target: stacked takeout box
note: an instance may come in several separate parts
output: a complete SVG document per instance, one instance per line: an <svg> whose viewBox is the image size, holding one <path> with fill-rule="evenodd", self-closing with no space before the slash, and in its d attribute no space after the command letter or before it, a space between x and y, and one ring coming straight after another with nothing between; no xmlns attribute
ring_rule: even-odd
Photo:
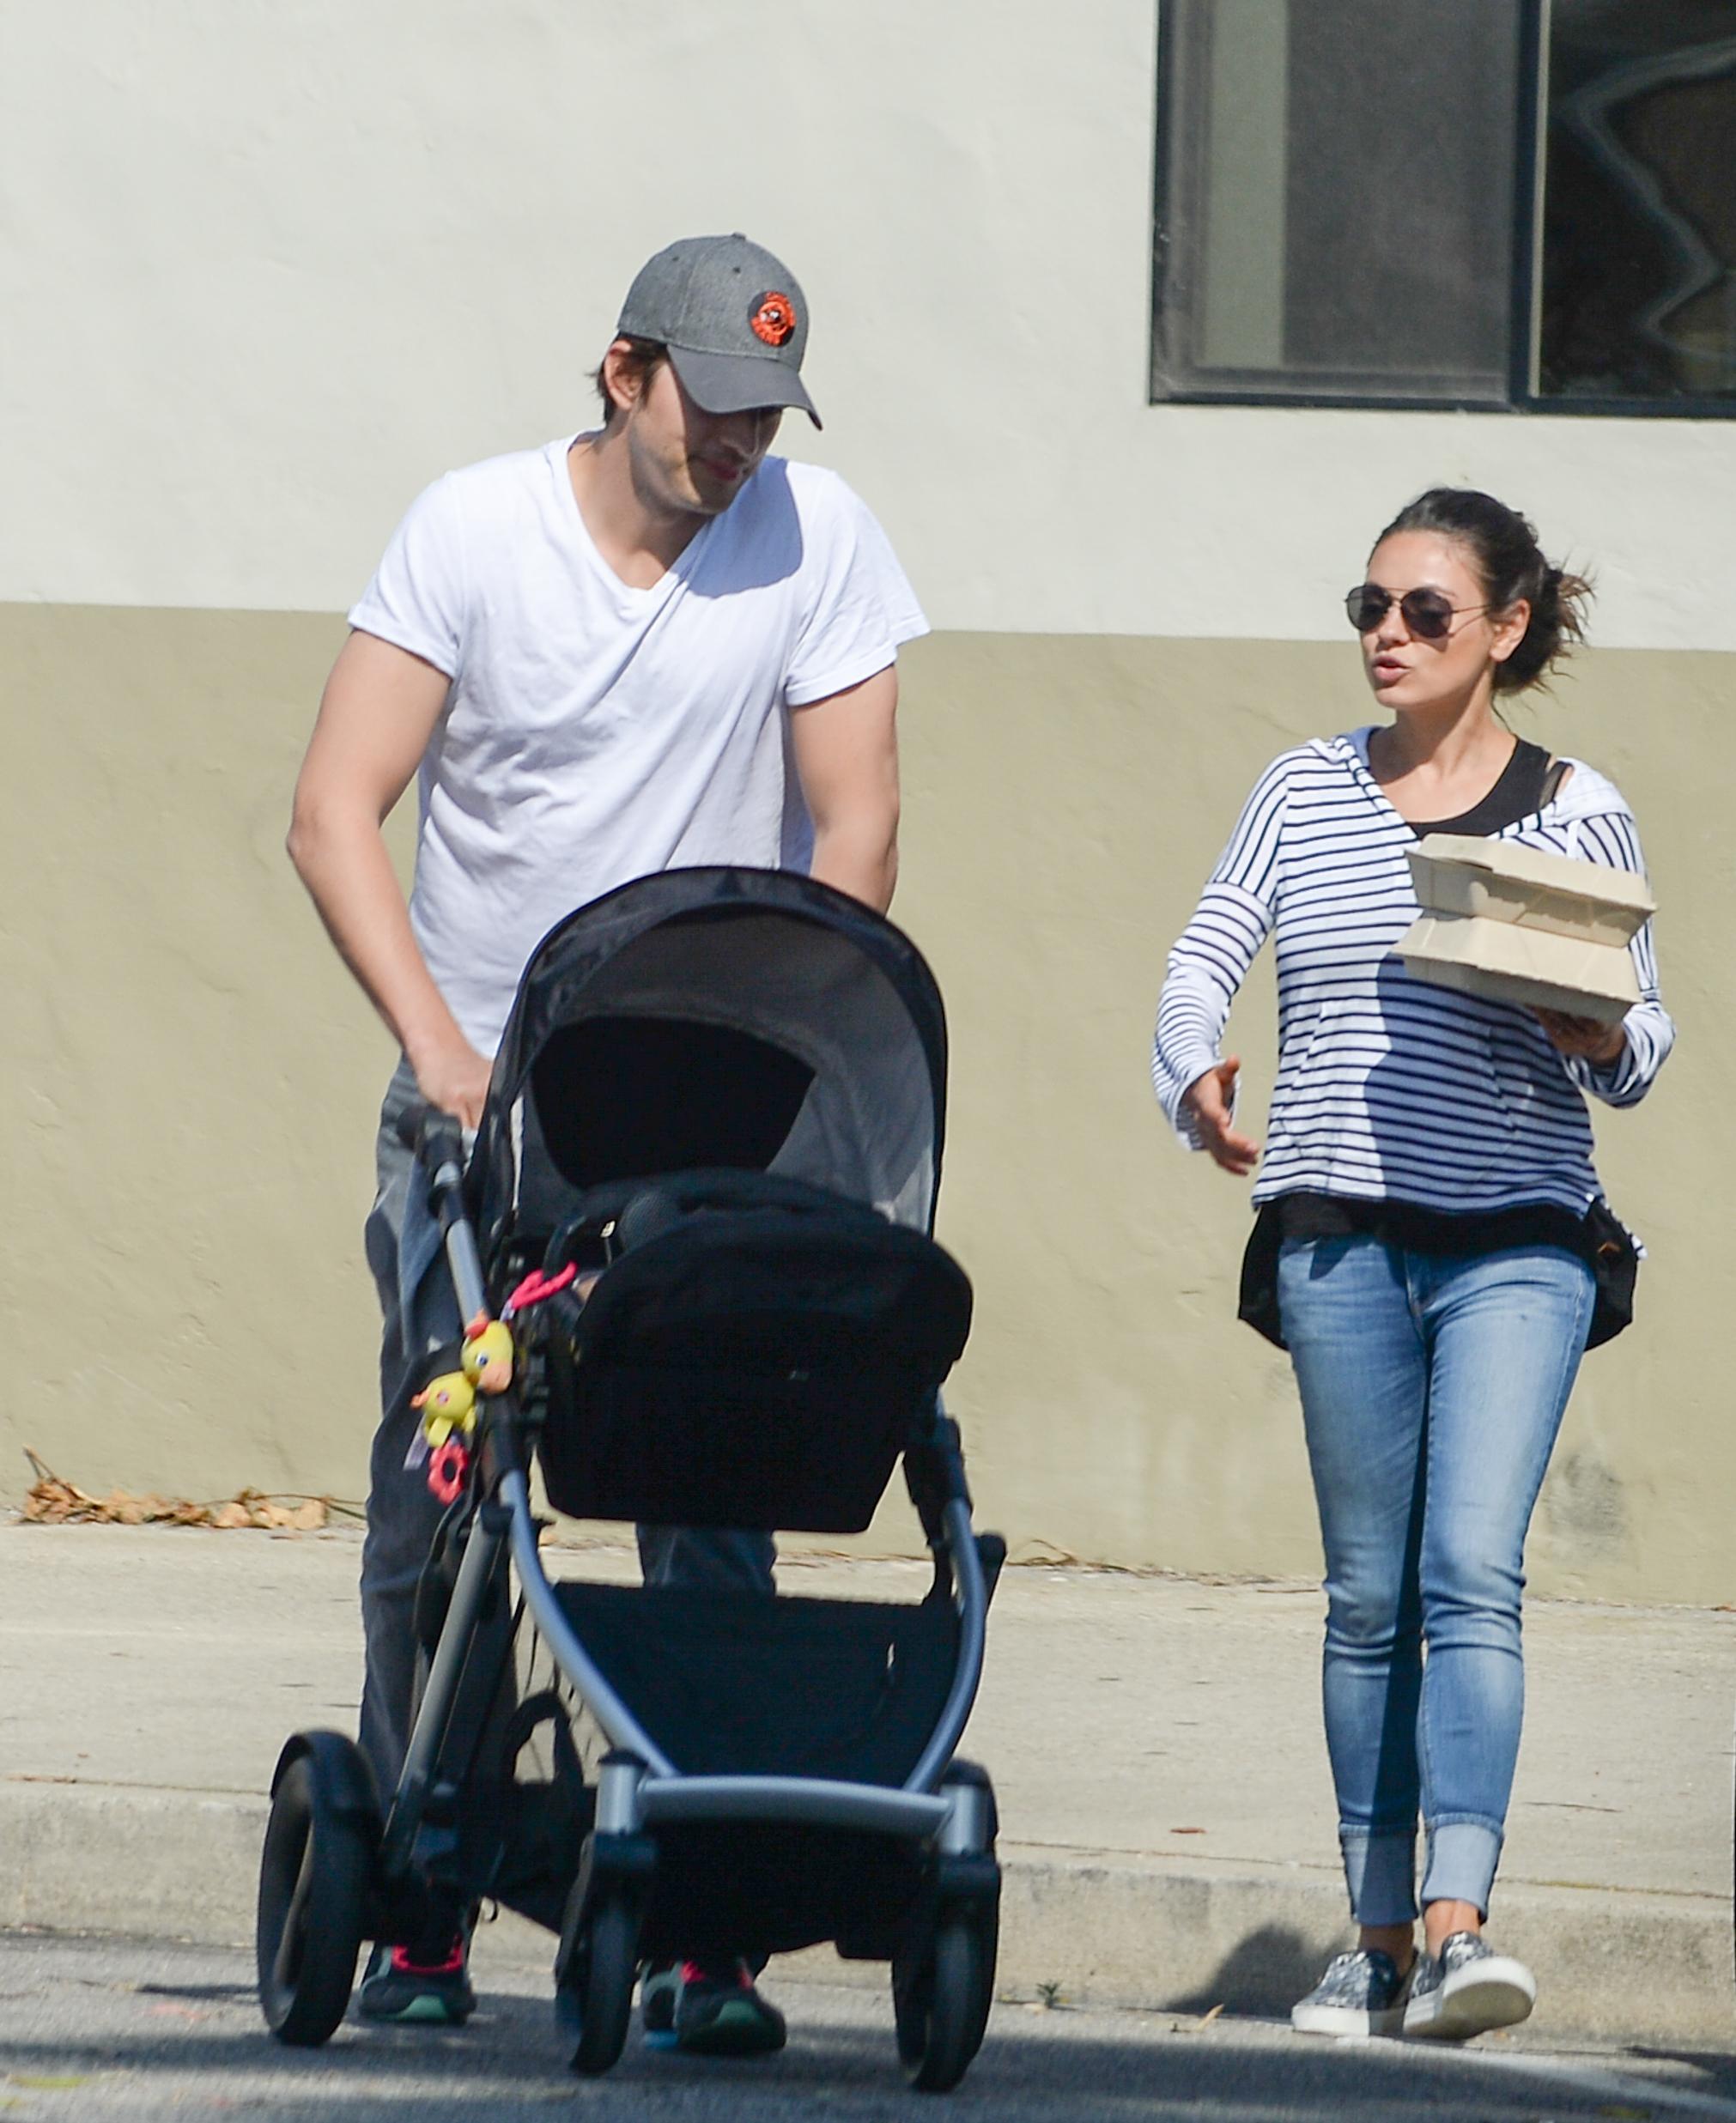
<svg viewBox="0 0 1736 2123"><path fill-rule="evenodd" d="M1431 834L1407 854L1423 913L1395 947L1407 970L1419 979L1496 1000L1618 1023L1641 998L1628 945L1655 905L1644 879L1633 873L1479 837Z"/></svg>

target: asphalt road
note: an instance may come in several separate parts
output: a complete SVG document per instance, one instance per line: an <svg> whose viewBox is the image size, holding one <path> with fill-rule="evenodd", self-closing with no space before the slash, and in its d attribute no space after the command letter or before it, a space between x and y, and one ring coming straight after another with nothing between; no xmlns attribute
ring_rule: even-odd
<svg viewBox="0 0 1736 2123"><path fill-rule="evenodd" d="M1736 2054L1674 2057L1627 2052L1545 2053L1505 2036L1460 2053L1387 2042L1348 2047L1302 2040L1269 2023L998 2006L983 2053L958 2093L940 2102L906 2092L898 2074L888 2003L876 1990L787 1984L778 1994L791 2015L792 2043L779 2059L732 2065L643 2051L635 2036L616 2071L599 2082L570 2076L543 1986L508 1977L488 1983L477 2016L464 2031L344 2028L324 2052L295 2054L275 2047L259 2020L246 1955L168 1944L0 1933L0 2118L6 2123L142 2123L227 2114L288 2123L510 2123L567 2110L604 2123L781 2123L782 2118L890 2120L967 2112L1023 2123L1401 2123L1422 2116L1461 2123L1658 2123L1684 2115L1736 2119Z"/></svg>

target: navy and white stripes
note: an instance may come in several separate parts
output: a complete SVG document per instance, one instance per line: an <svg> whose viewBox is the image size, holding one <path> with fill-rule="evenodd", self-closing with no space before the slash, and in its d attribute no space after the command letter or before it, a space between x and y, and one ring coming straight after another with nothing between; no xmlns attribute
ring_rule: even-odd
<svg viewBox="0 0 1736 2123"><path fill-rule="evenodd" d="M1152 1077L1164 1111L1186 1143L1199 1146L1181 1095L1220 1058L1219 1042L1233 997L1268 932L1276 938L1280 1060L1254 1202L1302 1190L1469 1214L1545 1201L1579 1213L1599 1192L1583 1091L1622 1106L1642 1098L1669 1052L1675 1030L1659 998L1649 923L1630 947L1643 998L1625 1019L1626 1049L1607 1070L1557 1054L1530 1013L1414 980L1392 954L1419 910L1405 854L1416 838L1368 772L1366 730L1300 747L1276 759L1257 783L1187 929L1172 950L1158 1013ZM1618 790L1596 771L1579 762L1549 805L1493 838L1641 873L1644 866L1633 819Z"/></svg>

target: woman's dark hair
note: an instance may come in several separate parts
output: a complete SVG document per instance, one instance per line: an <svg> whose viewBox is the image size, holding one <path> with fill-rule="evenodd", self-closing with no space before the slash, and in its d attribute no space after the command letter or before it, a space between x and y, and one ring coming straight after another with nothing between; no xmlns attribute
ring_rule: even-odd
<svg viewBox="0 0 1736 2123"><path fill-rule="evenodd" d="M628 349L626 358L628 371L638 377L642 391L659 367L668 359L668 346L655 340L630 335L618 335ZM593 380L604 409L604 427L612 422L620 410L610 395L605 375L606 361L598 365Z"/></svg>
<svg viewBox="0 0 1736 2123"><path fill-rule="evenodd" d="M1496 670L1493 685L1497 692L1517 692L1541 682L1575 646L1584 640L1584 614L1592 592L1588 581L1549 564L1539 545L1535 529L1527 519L1484 492L1471 488L1436 488L1422 494L1396 517L1376 542L1402 532L1429 532L1453 538L1466 547L1474 559L1491 613L1505 612L1521 599L1530 605L1530 621L1520 645Z"/></svg>

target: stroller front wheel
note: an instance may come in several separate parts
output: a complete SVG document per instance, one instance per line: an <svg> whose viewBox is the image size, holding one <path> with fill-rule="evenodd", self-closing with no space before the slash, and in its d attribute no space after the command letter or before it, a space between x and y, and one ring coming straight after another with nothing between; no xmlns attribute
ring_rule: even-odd
<svg viewBox="0 0 1736 2123"><path fill-rule="evenodd" d="M633 1990L638 1969L639 1910L627 1896L615 1892L603 1894L588 1916L575 1966L561 1989L564 2018L577 2029L577 2040L571 2061L574 2071L591 2076L608 2071L621 2057L630 2023Z"/></svg>
<svg viewBox="0 0 1736 2123"><path fill-rule="evenodd" d="M270 2032L286 2046L316 2047L327 2041L344 2017L353 1984L357 1957L367 1931L377 1838L345 1799L329 1764L310 1753L297 1756L282 1768L274 1791L261 1863L256 1933L258 1989L262 2010Z"/></svg>
<svg viewBox="0 0 1736 2123"><path fill-rule="evenodd" d="M959 2083L980 2046L991 2006L996 1957L992 1931L970 1912L956 1912L941 1917L921 1962L914 1968L894 1966L894 2005L898 2046L907 2083L917 2090L939 2093L950 2090Z"/></svg>

